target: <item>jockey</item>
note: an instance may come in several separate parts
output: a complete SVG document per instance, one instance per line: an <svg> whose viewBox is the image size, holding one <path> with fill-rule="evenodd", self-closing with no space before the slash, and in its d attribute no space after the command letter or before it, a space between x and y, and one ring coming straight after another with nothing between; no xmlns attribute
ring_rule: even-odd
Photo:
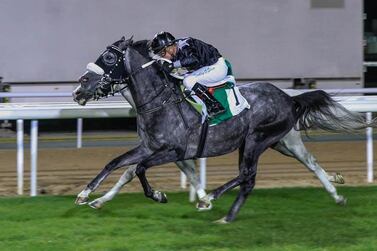
<svg viewBox="0 0 377 251"><path fill-rule="evenodd" d="M189 37L188 38L176 39L173 35L168 32L158 32L150 42L150 48L153 53L170 61L161 61L162 68L169 73L175 68L185 67L190 72L184 76L183 82L184 86L189 90L193 91L196 95L202 99L207 108L207 111L210 117L223 113L225 110L223 106L219 103L209 91L207 87L216 82L223 80L227 75L228 68L224 59L215 47L197 39Z"/></svg>

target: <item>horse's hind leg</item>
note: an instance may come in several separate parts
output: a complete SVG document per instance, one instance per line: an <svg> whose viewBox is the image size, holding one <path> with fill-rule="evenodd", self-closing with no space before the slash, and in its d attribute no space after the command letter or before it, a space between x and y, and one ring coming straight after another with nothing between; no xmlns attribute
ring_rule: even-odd
<svg viewBox="0 0 377 251"><path fill-rule="evenodd" d="M329 176L321 167L317 162L315 158L306 148L302 141L300 133L297 131L291 131L287 135L278 142L273 148L278 151L288 156L294 157L302 163L311 171L316 175L329 194L332 196L337 204L343 205L346 203L346 199L342 196L337 194L336 188L332 185L330 181Z"/></svg>
<svg viewBox="0 0 377 251"><path fill-rule="evenodd" d="M215 222L215 223L224 224L232 222L235 218L243 205L248 197L252 190L255 185L255 175L253 178L240 184L240 190L235 201L233 203L231 208L226 216L216 221Z"/></svg>
<svg viewBox="0 0 377 251"><path fill-rule="evenodd" d="M79 193L76 199L75 203L79 205L86 204L89 199L90 193L96 190L100 184L110 173L119 168L123 166L132 165L140 162L146 158L150 155L146 149L140 146L135 148L128 152L114 159L104 167L102 171L91 181L83 191Z"/></svg>
<svg viewBox="0 0 377 251"><path fill-rule="evenodd" d="M260 155L267 147L269 139L266 139L262 142L258 142L253 139L255 138L250 138L245 144L245 146L240 155L240 172L239 176L240 184L240 190L236 199L233 203L231 208L226 216L215 222L218 223L228 223L234 220L239 212L242 206L245 202L255 185L255 181L257 170L257 163Z"/></svg>
<svg viewBox="0 0 377 251"><path fill-rule="evenodd" d="M295 158L300 161L295 154L290 151L286 146L286 145L290 146L294 146L295 144L299 144L304 145L302 141L301 135L299 131L294 130L293 128L289 133L284 136L279 142L272 147L272 149L276 150L284 155ZM343 184L345 183L344 178L340 173L336 173L333 175L328 174L323 168L327 178L330 182L338 183L339 184ZM305 162L304 165L306 166Z"/></svg>
<svg viewBox="0 0 377 251"><path fill-rule="evenodd" d="M240 175L221 186L205 196L201 198L197 204L197 209L200 211L208 210L212 208L212 204L211 201L217 199L223 194L227 191L228 191L240 185L242 181ZM243 156L245 147L245 142L240 146L239 151L239 170L241 170L241 164L243 160Z"/></svg>
<svg viewBox="0 0 377 251"><path fill-rule="evenodd" d="M205 190L202 187L199 181L199 179L195 172L195 166L196 168L195 161L193 160L185 160L183 161L177 161L176 164L181 171L184 172L187 177L189 182L194 188L196 192L199 199L204 197L206 194Z"/></svg>

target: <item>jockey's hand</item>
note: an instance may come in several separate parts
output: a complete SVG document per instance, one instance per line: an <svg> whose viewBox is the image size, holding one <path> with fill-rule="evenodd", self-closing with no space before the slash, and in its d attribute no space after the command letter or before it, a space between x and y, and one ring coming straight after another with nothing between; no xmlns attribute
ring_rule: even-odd
<svg viewBox="0 0 377 251"><path fill-rule="evenodd" d="M165 72L170 73L173 71L174 67L173 63L165 61L160 60L162 61L158 62L160 63L161 67Z"/></svg>

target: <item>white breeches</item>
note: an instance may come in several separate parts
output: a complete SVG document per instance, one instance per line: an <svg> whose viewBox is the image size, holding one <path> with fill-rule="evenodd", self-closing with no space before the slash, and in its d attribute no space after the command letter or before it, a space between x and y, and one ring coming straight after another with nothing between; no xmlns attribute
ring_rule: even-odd
<svg viewBox="0 0 377 251"><path fill-rule="evenodd" d="M224 58L220 57L218 60L215 64L208 66L203 67L193 72L186 75L183 81L184 86L188 89L191 90L193 86L197 83L210 87L215 85L220 81L224 79L227 75L228 68L225 62Z"/></svg>

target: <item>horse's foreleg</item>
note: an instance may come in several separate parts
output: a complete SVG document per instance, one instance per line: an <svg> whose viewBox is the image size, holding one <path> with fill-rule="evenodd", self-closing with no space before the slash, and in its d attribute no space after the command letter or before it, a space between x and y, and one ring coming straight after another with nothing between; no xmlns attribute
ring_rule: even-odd
<svg viewBox="0 0 377 251"><path fill-rule="evenodd" d="M136 172L136 165L131 166L125 171L122 175L116 184L104 195L88 203L89 206L95 209L98 209L102 207L104 203L113 199L115 195L119 193L123 186L130 182L136 175L135 170ZM195 173L195 160L185 160L176 162L177 166L183 171L188 178L190 184L194 187L197 194L199 198L206 196L206 192L202 189L198 178Z"/></svg>
<svg viewBox="0 0 377 251"><path fill-rule="evenodd" d="M154 200L161 203L167 203L167 198L166 194L156 190L157 191L153 190L148 181L145 174L146 170L151 167L154 166L163 164L176 161L177 160L177 156L175 151L163 151L159 152L156 152L148 158L141 162L137 167L136 172L135 172L139 179L144 191L145 196Z"/></svg>
<svg viewBox="0 0 377 251"><path fill-rule="evenodd" d="M150 155L147 149L140 146L135 148L128 152L116 158L106 165L103 169L87 186L83 191L79 193L75 202L75 203L79 205L86 204L89 199L89 195L98 188L100 184L110 173L119 168L123 166L136 164L140 162L146 158Z"/></svg>
<svg viewBox="0 0 377 251"><path fill-rule="evenodd" d="M131 181L136 175L135 173L136 169L136 165L131 165L133 166L128 167L124 173L122 175L118 181L111 189L111 190L101 197L100 197L89 203L88 204L91 208L97 209L101 208L105 202L112 200L116 194L118 194L123 186Z"/></svg>

